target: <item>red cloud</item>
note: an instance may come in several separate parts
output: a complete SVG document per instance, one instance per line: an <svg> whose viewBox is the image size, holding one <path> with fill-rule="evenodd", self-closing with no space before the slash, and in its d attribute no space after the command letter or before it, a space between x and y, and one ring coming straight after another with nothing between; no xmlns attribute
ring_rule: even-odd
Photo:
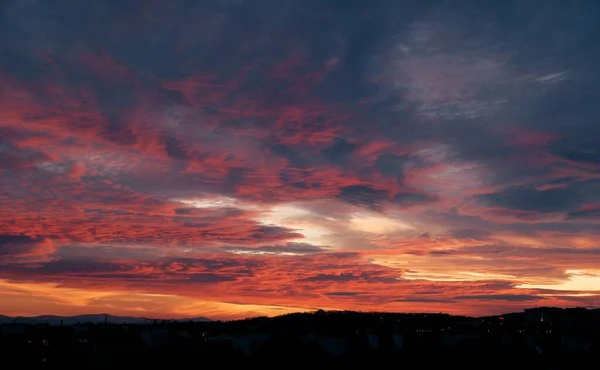
<svg viewBox="0 0 600 370"><path fill-rule="evenodd" d="M365 310L398 310L421 311L440 310L473 314L525 307L535 302L547 304L560 304L562 298L552 296L549 291L537 291L533 289L517 289L508 281L441 282L410 280L403 279L403 271L370 264L357 254L321 254L317 257L225 257L217 255L157 262L147 261L107 260L103 261L63 260L48 262L42 265L8 269L3 272L14 282L54 281L70 288L97 290L126 291L157 294L174 294L196 299L242 302L246 304L291 305L309 308L319 307L344 308L349 305ZM469 310L462 307L452 307L451 303L469 302Z"/></svg>
<svg viewBox="0 0 600 370"><path fill-rule="evenodd" d="M575 227L580 219L590 223L598 219L597 203L544 214L517 205L531 206L526 199L513 200L513 208L476 202L479 196L500 191L508 183L535 182L535 191L566 190L572 184L560 183L565 178L587 181L599 178L592 163L562 159L548 150L561 136L527 128L498 133L500 144L483 136L474 144L445 130L420 137L390 114L397 106L373 115L378 99L359 98L361 105L329 99L321 88L341 66L336 57L317 64L301 53L288 53L272 63L249 61L235 70L178 62L177 75L151 73L156 64L145 70L103 51L89 50L76 45L73 52L45 56L44 77L29 80L3 77L0 81L0 236L0 279L15 285L53 283L65 288L114 293L159 294L219 302L310 308L318 307L375 310L447 311L472 314L498 312L539 303L567 305L574 299L593 303L593 292L585 292L590 298L579 298L575 293L517 287L519 282L561 283L569 278L567 271L597 267L596 250L589 246L600 239L590 229L581 229L579 241L572 229L555 236L531 231L549 222ZM366 230L357 231L346 225L355 214L371 212L405 225L407 230L379 234ZM291 209L315 200L353 205L332 210L316 207L304 213L280 215L290 227L261 221L272 206L291 204ZM431 94L425 101L442 120L449 94ZM192 199L212 200L220 195L237 201L234 205L194 206ZM322 227L322 239L337 241L335 248L306 243ZM496 173L513 166L519 170L549 169L532 175L507 171L496 178ZM155 19L145 13L132 18L153 29ZM559 236L573 248L558 248L546 240ZM106 33L125 38L124 23ZM465 105L472 98L460 95L449 100ZM462 78L471 82L468 68L457 66ZM182 54L192 41L183 38L178 45ZM470 151L482 151L482 162ZM494 163L510 147L511 154Z"/></svg>

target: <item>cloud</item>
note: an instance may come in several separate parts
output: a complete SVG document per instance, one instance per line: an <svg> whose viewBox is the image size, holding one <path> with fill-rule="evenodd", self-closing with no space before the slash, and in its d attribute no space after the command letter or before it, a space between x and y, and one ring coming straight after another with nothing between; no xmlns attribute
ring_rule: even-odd
<svg viewBox="0 0 600 370"><path fill-rule="evenodd" d="M385 276L376 270L372 272L347 273L333 274L325 274L321 273L302 279L302 281L307 282L348 282L352 281L371 282L375 283L384 282L395 282L399 280L399 277L389 276Z"/></svg>
<svg viewBox="0 0 600 370"><path fill-rule="evenodd" d="M394 176L400 183L404 177L404 167L410 163L410 158L405 156L400 156L393 154L389 153L385 153L378 156L375 162L375 167L382 175L387 176Z"/></svg>
<svg viewBox="0 0 600 370"><path fill-rule="evenodd" d="M454 237L460 239L486 239L494 234L490 230L473 229L452 229L447 231Z"/></svg>
<svg viewBox="0 0 600 370"><path fill-rule="evenodd" d="M73 312L100 307L124 312L156 306L167 315L206 309L228 318L320 307L403 311L426 310L481 314L521 308L539 298L549 305L579 304L589 292L598 264L599 115L596 35L599 25L589 17L599 9L594 2L534 5L515 0L491 4L469 0L407 5L392 1L363 2L245 1L148 3L143 9L112 1L95 3L85 9L75 0L65 0L55 4L39 1L7 1L0 16L0 201L0 299L11 302L13 312L35 312L38 298L58 310Z"/></svg>
<svg viewBox="0 0 600 370"><path fill-rule="evenodd" d="M249 247L233 247L235 246L224 247L224 250L235 254L278 255L301 255L319 253L327 251L328 248L302 243L288 243L284 245L267 246Z"/></svg>
<svg viewBox="0 0 600 370"><path fill-rule="evenodd" d="M52 242L47 239L20 234L13 235L7 234L0 234L0 255L4 256L4 258L17 257L24 257L41 256L49 254L54 251L54 246Z"/></svg>
<svg viewBox="0 0 600 370"><path fill-rule="evenodd" d="M535 301L545 299L539 296L533 295L522 295L516 294L512 295L508 294L509 295L479 295L463 296L459 296L451 297L455 300L489 300L496 301L494 300L505 301Z"/></svg>
<svg viewBox="0 0 600 370"><path fill-rule="evenodd" d="M213 283L217 283L227 281L232 281L236 279L233 277L207 273L199 273L197 274L193 274L189 276L189 280L193 283L209 284Z"/></svg>
<svg viewBox="0 0 600 370"><path fill-rule="evenodd" d="M393 302L418 303L450 303L453 301L450 299L440 299L425 297L409 297L407 298L402 298L394 299Z"/></svg>
<svg viewBox="0 0 600 370"><path fill-rule="evenodd" d="M2 163L0 169L5 170L10 170L14 172L27 169L35 166L36 165L50 160L51 158L46 154L37 150L28 148L18 148L11 144L11 142L2 140L0 143L0 163Z"/></svg>
<svg viewBox="0 0 600 370"><path fill-rule="evenodd" d="M575 219L573 220L581 219L585 219L596 220L600 218L600 207L594 206L595 205L589 206L584 205L580 209L572 211L567 214L567 219Z"/></svg>
<svg viewBox="0 0 600 370"><path fill-rule="evenodd" d="M413 193L408 192L404 193L398 193L394 194L393 199L393 203L404 206L416 205L430 202L434 202L437 198L433 195L426 194L422 193Z"/></svg>
<svg viewBox="0 0 600 370"><path fill-rule="evenodd" d="M539 190L528 187L516 187L506 189L498 193L482 195L479 199L488 203L493 206L500 206L508 209L526 211L531 211L544 213L561 212L579 207L584 204L586 197L579 189L571 187L562 189L557 189Z"/></svg>
<svg viewBox="0 0 600 370"><path fill-rule="evenodd" d="M366 293L362 292L327 292L323 294L330 297L349 297L361 295Z"/></svg>
<svg viewBox="0 0 600 370"><path fill-rule="evenodd" d="M374 210L378 209L380 203L388 199L389 195L388 191L383 189L376 189L370 186L364 185L350 185L342 188L338 196L341 199L353 204L364 206Z"/></svg>
<svg viewBox="0 0 600 370"><path fill-rule="evenodd" d="M336 164L341 165L345 164L353 153L357 148L357 146L341 138L335 138L330 146L326 148L321 150L321 154L331 162Z"/></svg>

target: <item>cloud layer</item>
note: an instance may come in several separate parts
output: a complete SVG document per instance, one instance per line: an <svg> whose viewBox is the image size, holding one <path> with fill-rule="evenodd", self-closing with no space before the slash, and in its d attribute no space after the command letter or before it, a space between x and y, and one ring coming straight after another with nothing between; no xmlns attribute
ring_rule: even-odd
<svg viewBox="0 0 600 370"><path fill-rule="evenodd" d="M468 314L495 313L537 305L600 306L600 107L595 101L600 92L598 4L594 1L534 3L514 0L492 4L468 0L411 5L390 1L286 1L146 2L140 7L109 0L84 6L75 0L47 1L6 1L0 8L0 213L0 300L4 314L75 313L98 311L226 318L320 308L410 311L440 311Z"/></svg>

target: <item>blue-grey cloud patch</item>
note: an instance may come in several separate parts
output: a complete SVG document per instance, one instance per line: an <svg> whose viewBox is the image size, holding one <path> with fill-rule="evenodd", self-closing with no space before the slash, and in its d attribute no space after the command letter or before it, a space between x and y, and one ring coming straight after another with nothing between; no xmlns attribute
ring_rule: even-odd
<svg viewBox="0 0 600 370"><path fill-rule="evenodd" d="M221 282L233 281L236 279L230 276L210 273L199 273L193 274L187 276L188 280L193 283L204 284L218 283Z"/></svg>
<svg viewBox="0 0 600 370"><path fill-rule="evenodd" d="M117 262L109 262L81 259L59 259L41 263L22 264L11 266L1 266L0 269L4 272L16 277L29 278L33 280L54 277L63 277L68 276L80 278L91 277L97 275L101 277L105 274L121 274L135 271L135 267Z"/></svg>
<svg viewBox="0 0 600 370"><path fill-rule="evenodd" d="M343 138L334 138L332 144L320 152L328 161L341 166L346 164L355 150L357 149L357 145L349 142Z"/></svg>
<svg viewBox="0 0 600 370"><path fill-rule="evenodd" d="M134 260L112 260L106 255L92 259L93 255L88 255L87 258L66 257L62 259L57 258L50 261L38 263L24 263L17 265L0 265L0 272L13 279L30 281L87 279L94 280L117 279L133 280L148 279L158 280L170 283L180 283L186 281L201 283L231 281L239 276L251 277L254 271L264 266L264 261L256 260L245 260L230 258L176 258L164 259L150 258Z"/></svg>
<svg viewBox="0 0 600 370"><path fill-rule="evenodd" d="M310 282L347 282L359 279L354 275L350 273L332 274L325 274L321 273L316 275L305 278L301 281Z"/></svg>
<svg viewBox="0 0 600 370"><path fill-rule="evenodd" d="M338 195L339 198L349 203L369 208L375 210L380 208L381 203L389 199L389 192L386 190L378 189L365 185L351 185L341 189L340 193Z"/></svg>
<svg viewBox="0 0 600 370"><path fill-rule="evenodd" d="M379 155L375 163L375 167L382 175L395 177L400 184L404 178L404 166L411 162L411 158L407 156L401 156L388 153Z"/></svg>
<svg viewBox="0 0 600 370"><path fill-rule="evenodd" d="M34 149L26 148L18 148L5 139L0 138L0 170L22 171L31 168L36 165L50 160L50 158L47 154Z"/></svg>
<svg viewBox="0 0 600 370"><path fill-rule="evenodd" d="M484 240L488 238L494 234L491 231L483 229L452 229L447 232L453 237L459 239L469 239Z"/></svg>
<svg viewBox="0 0 600 370"><path fill-rule="evenodd" d="M569 212L566 217L569 220L600 220L600 209L590 209L588 210L581 210Z"/></svg>
<svg viewBox="0 0 600 370"><path fill-rule="evenodd" d="M429 203L434 202L438 199L435 195L431 194L408 192L401 192L394 194L392 199L392 203L402 206L409 206Z"/></svg>
<svg viewBox="0 0 600 370"><path fill-rule="evenodd" d="M27 235L18 234L16 235L4 234L0 234L0 256L8 257L25 255L34 250L36 247L42 240L41 238L32 237Z"/></svg>
<svg viewBox="0 0 600 370"><path fill-rule="evenodd" d="M557 141L551 148L554 153L568 160L581 164L600 166L600 139L586 139L582 137L581 140L565 140Z"/></svg>
<svg viewBox="0 0 600 370"><path fill-rule="evenodd" d="M278 143L270 146L269 149L272 154L278 156L285 158L289 163L292 168L302 168L307 166L309 162L297 150L285 144Z"/></svg>
<svg viewBox="0 0 600 370"><path fill-rule="evenodd" d="M542 190L529 186L515 186L507 188L499 192L482 195L477 198L491 206L495 206L513 210L545 213L566 212L573 210L582 206L590 199L597 198L592 192L591 183L573 183L565 188L558 188Z"/></svg>

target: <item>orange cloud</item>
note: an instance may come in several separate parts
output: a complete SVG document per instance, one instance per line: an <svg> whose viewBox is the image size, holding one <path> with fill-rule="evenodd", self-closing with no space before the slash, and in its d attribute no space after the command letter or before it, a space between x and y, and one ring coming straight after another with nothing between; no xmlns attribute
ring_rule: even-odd
<svg viewBox="0 0 600 370"><path fill-rule="evenodd" d="M150 2L140 9L116 9L112 3L97 2L89 14L39 2L8 6L1 33L15 36L4 44L0 72L0 297L5 314L110 312L154 316L205 316L228 318L320 308L409 311L442 311L465 314L488 314L535 305L598 305L598 292L593 289L599 267L599 151L594 79L595 69L581 64L580 71L563 72L576 59L542 48L532 60L529 44L497 37L531 32L519 29L512 33L490 22L479 33L470 18L442 5L430 15L383 2L354 9L322 4L307 12L292 3L267 9L250 2L181 6ZM587 40L582 27L570 30L569 40ZM557 31L550 27L539 31L551 36ZM476 8L484 20L490 9ZM513 53L501 52L508 44Z"/></svg>

